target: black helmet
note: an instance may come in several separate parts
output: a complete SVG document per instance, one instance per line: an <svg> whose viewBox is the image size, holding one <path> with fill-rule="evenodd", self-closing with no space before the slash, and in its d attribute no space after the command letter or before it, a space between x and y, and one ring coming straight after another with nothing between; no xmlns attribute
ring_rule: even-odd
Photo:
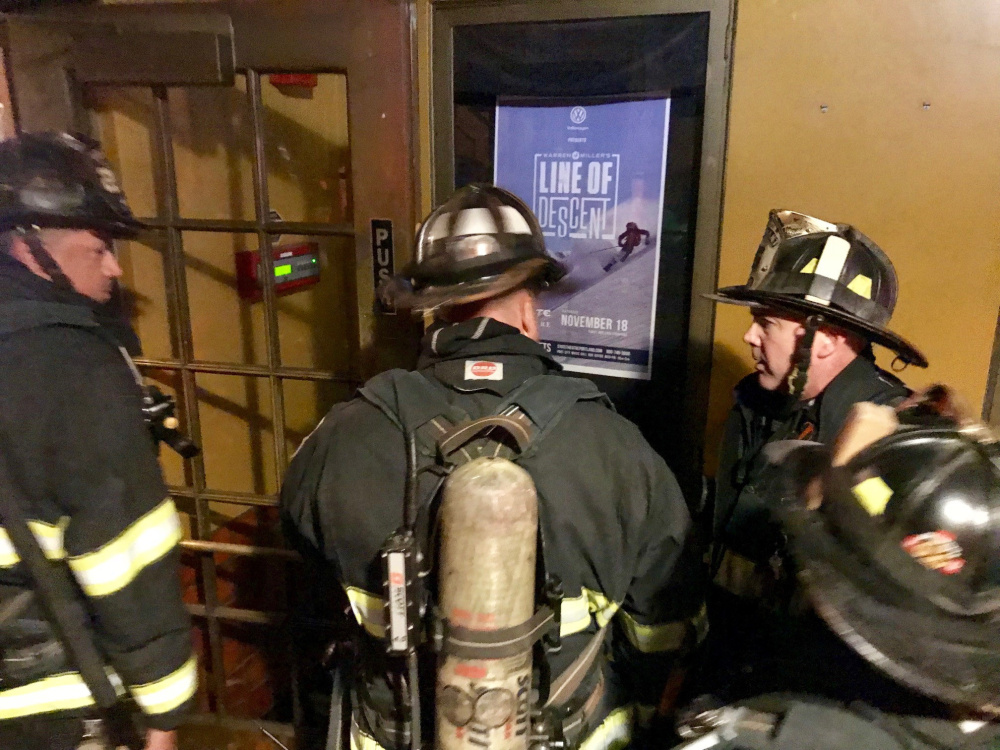
<svg viewBox="0 0 1000 750"><path fill-rule="evenodd" d="M381 294L386 301L396 306L418 310L429 310L497 296L535 277L546 283L555 283L566 273L564 267L546 252L543 234L537 220L525 203L509 191L489 185L476 184L461 188L423 222L416 239L416 258L401 275L382 287Z"/></svg>
<svg viewBox="0 0 1000 750"><path fill-rule="evenodd" d="M63 133L22 134L0 143L0 231L35 226L49 228L92 229L123 238L134 237L143 226L134 217L126 202L116 179L96 141L82 136Z"/></svg>
<svg viewBox="0 0 1000 750"><path fill-rule="evenodd" d="M886 254L869 238L850 225L830 223L791 211L772 210L746 285L725 287L708 297L725 303L768 306L808 316L820 314L827 323L855 333L895 351L904 362L922 367L927 367L926 357L909 342L886 328L895 307L898 291L898 283L894 267Z"/></svg>
<svg viewBox="0 0 1000 750"><path fill-rule="evenodd" d="M783 508L791 550L816 609L839 636L862 656L903 684L947 703L1000 716L1000 449L984 429L951 426L904 426L863 448L843 465L832 467L821 446L799 448L784 461L794 495L814 496L817 487L823 500L817 512L798 499Z"/></svg>

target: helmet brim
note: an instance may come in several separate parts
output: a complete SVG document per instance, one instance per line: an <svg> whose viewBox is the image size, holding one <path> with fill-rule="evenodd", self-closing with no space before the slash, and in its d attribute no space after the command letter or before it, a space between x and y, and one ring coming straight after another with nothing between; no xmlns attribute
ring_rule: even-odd
<svg viewBox="0 0 1000 750"><path fill-rule="evenodd" d="M62 229L82 231L91 231L103 233L115 239L135 239L141 232L148 229L148 225L135 219L110 222L101 221L89 222L80 217L63 217L42 214L19 216L16 220L0 221L0 231L10 231L20 229L25 229L36 226L42 229Z"/></svg>
<svg viewBox="0 0 1000 750"><path fill-rule="evenodd" d="M906 339L889 330L858 318L834 306L828 306L802 298L792 297L749 289L746 285L719 288L714 294L704 294L705 298L718 302L749 307L762 306L804 315L820 314L831 324L857 334L874 343L885 347L895 352L899 358L908 364L924 368L928 366L928 361L925 355Z"/></svg>
<svg viewBox="0 0 1000 750"><path fill-rule="evenodd" d="M110 235L116 239L136 239L141 233L149 228L146 224L137 220L128 223L122 223L118 224L113 227L105 229Z"/></svg>
<svg viewBox="0 0 1000 750"><path fill-rule="evenodd" d="M499 274L483 278L443 285L428 285L415 289L405 277L395 277L381 286L378 293L385 302L397 308L417 312L428 312L496 297L514 289L533 278L544 274L549 263L546 259L539 258L523 262Z"/></svg>

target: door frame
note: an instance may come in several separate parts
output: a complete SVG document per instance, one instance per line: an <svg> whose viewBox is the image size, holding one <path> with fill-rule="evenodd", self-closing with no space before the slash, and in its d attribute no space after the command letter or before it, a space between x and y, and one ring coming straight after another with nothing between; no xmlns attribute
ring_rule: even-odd
<svg viewBox="0 0 1000 750"><path fill-rule="evenodd" d="M1000 428L1000 313L998 313L997 323L988 376L981 412L981 419L993 427Z"/></svg>
<svg viewBox="0 0 1000 750"><path fill-rule="evenodd" d="M671 467L689 477L700 477L703 470L703 446L707 421L716 305L701 295L714 292L717 284L721 230L736 0L632 0L627 3L605 0L433 0L431 23L431 180L433 205L437 205L453 191L454 172L453 35L456 26L504 23L562 21L692 13L709 13L709 31L705 102L690 299L690 305L681 424L677 426L687 438L688 449L683 466Z"/></svg>
<svg viewBox="0 0 1000 750"><path fill-rule="evenodd" d="M269 380L275 467L283 473L288 457L282 384L286 379L339 381L356 385L375 372L407 362L413 356L417 327L404 315L385 315L375 304L372 220L392 220L395 262L399 268L411 255L418 180L413 134L415 112L412 8L405 2L303 0L294 4L273 0L262 2L93 6L5 16L0 30L16 117L20 131L65 130L91 131L81 92L87 84L136 85L152 88L157 119L157 154L165 178L156 217L144 217L155 230L165 233L169 268L167 292L177 357L169 360L136 359L139 367L179 371L184 422L195 442L200 442L196 372L251 376ZM282 366L274 288L270 281L262 285L266 312L267 366L199 361L194 356L181 236L184 230L256 233L260 249L270 249L274 233L354 237L356 323L351 371L331 372ZM276 221L270 218L260 73L346 73L353 215L352 225ZM167 98L169 87L183 85L232 85L234 73L245 74L253 133L255 221L219 221L180 217ZM217 554L265 557L279 565L299 559L294 550L212 541L209 502L222 501L251 508L278 505L277 496L207 490L203 458L190 460L188 486L170 488L170 494L193 506L192 538L181 541L182 548L199 556L199 582L204 585L204 604L188 605L189 612L206 622L211 675L207 687L219 711L217 715L194 715L187 723L208 723L255 731L262 725L277 736L290 736L290 726L226 716L221 622L238 622L278 626L286 620L286 613L222 607L215 588ZM262 279L274 279L271 252L261 252ZM299 724L300 703L293 673L294 723Z"/></svg>

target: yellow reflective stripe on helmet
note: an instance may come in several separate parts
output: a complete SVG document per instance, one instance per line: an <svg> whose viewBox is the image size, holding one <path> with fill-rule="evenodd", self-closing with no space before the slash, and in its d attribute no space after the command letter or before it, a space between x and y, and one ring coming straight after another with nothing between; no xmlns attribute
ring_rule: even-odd
<svg viewBox="0 0 1000 750"><path fill-rule="evenodd" d="M69 519L64 517L58 525L50 524L30 519L27 523L47 559L62 559L67 555L64 546L64 528ZM0 567L12 567L18 563L20 559L5 529L0 528Z"/></svg>
<svg viewBox="0 0 1000 750"><path fill-rule="evenodd" d="M850 252L851 246L850 241L835 235L827 237L817 263L814 273L819 276L836 280L840 278Z"/></svg>
<svg viewBox="0 0 1000 750"><path fill-rule="evenodd" d="M106 596L122 589L138 576L143 569L166 555L181 540L181 526L173 501L168 499L144 516L114 539L96 551L69 558L69 564L82 588L90 596Z"/></svg>
<svg viewBox="0 0 1000 750"><path fill-rule="evenodd" d="M699 642L707 631L707 612L704 605L695 616L689 619L653 625L640 624L624 610L620 612L622 625L628 639L640 652L647 653L673 651L683 647L690 632L694 632Z"/></svg>
<svg viewBox="0 0 1000 750"><path fill-rule="evenodd" d="M872 297L872 278L859 273L846 287L858 295L870 300Z"/></svg>
<svg viewBox="0 0 1000 750"><path fill-rule="evenodd" d="M169 675L159 680L139 686L129 686L129 690L142 710L148 714L159 714L168 712L175 709L193 696L197 687L197 662L193 656L181 667Z"/></svg>
<svg viewBox="0 0 1000 750"><path fill-rule="evenodd" d="M76 709L93 705L95 701L80 674L75 671L51 676L26 685L0 692L0 720L12 719L31 715ZM122 694L121 680L110 668L107 675L118 693Z"/></svg>
<svg viewBox="0 0 1000 750"><path fill-rule="evenodd" d="M377 638L384 638L386 633L385 622L385 600L360 588L349 586L344 586L347 595L353 612L359 624L371 635Z"/></svg>
<svg viewBox="0 0 1000 750"><path fill-rule="evenodd" d="M893 495L893 491L880 476L873 476L859 483L852 488L852 492L862 507L872 516L882 515L889 501Z"/></svg>

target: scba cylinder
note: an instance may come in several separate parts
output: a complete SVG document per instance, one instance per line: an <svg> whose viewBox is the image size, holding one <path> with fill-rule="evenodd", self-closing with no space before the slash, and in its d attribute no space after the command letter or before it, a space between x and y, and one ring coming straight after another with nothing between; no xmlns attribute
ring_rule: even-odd
<svg viewBox="0 0 1000 750"><path fill-rule="evenodd" d="M535 601L535 569L538 516L536 491L530 474L506 459L479 458L455 470L445 485L440 513L440 609L450 625L476 631L497 631L523 624L533 616ZM446 653L439 662L437 686L437 747L447 750L525 750L530 733L529 706L532 664L531 646L527 643L521 652L502 658L468 658Z"/></svg>

